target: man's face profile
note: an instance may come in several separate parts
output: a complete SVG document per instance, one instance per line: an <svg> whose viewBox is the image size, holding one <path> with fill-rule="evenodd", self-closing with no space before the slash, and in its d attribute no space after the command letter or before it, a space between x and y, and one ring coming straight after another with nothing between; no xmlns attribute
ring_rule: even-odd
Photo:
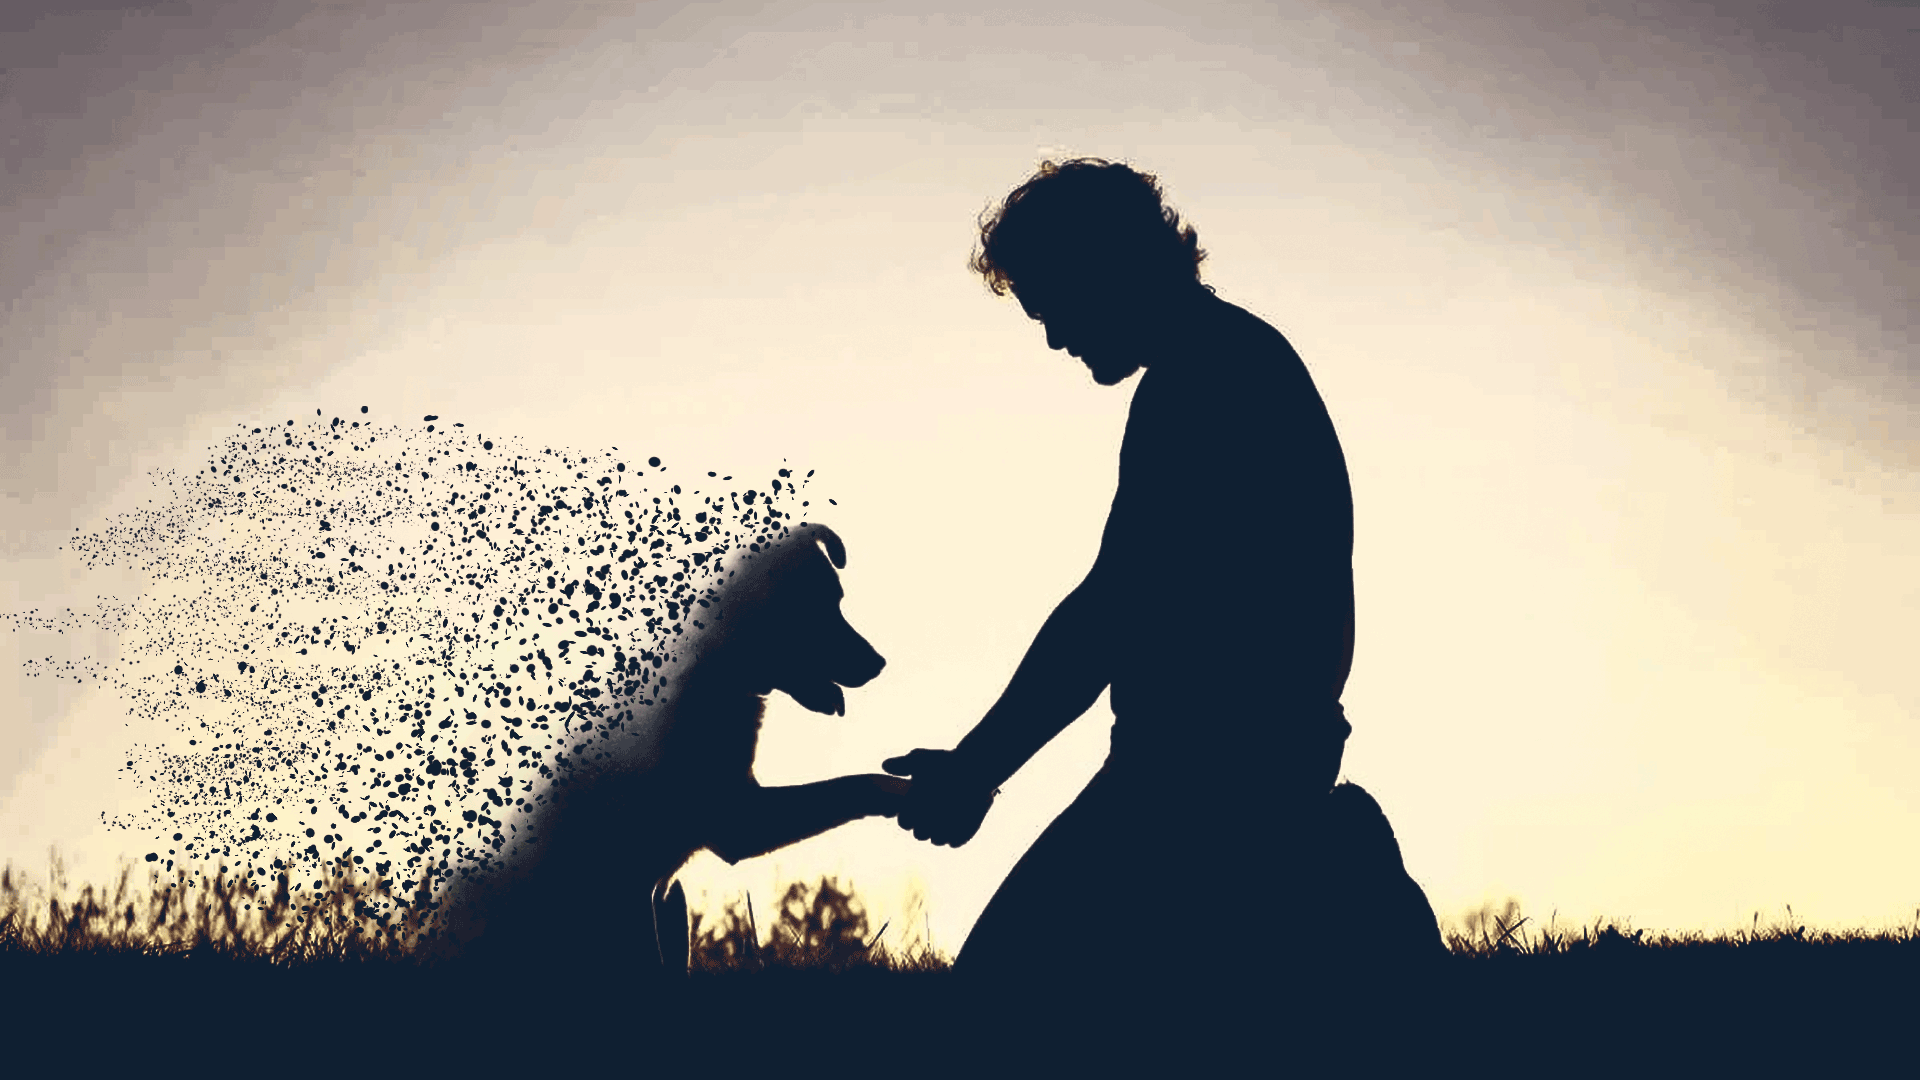
<svg viewBox="0 0 1920 1080"><path fill-rule="evenodd" d="M1015 285L1015 293L1029 317L1045 325L1048 348L1066 351L1081 361L1100 385L1116 385L1140 370L1146 360L1143 337L1134 325L1140 312L1140 300L1128 300L1121 289L1084 280L1078 287L1039 289Z"/></svg>

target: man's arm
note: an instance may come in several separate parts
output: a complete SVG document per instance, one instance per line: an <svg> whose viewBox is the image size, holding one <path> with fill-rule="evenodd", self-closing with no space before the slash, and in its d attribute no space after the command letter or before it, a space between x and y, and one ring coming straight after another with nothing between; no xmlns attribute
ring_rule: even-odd
<svg viewBox="0 0 1920 1080"><path fill-rule="evenodd" d="M1085 580L1056 607L1036 636L1002 696L955 749L956 763L987 789L998 788L1046 744L1091 707L1111 681L1114 662L1109 575L1098 562Z"/></svg>
<svg viewBox="0 0 1920 1080"><path fill-rule="evenodd" d="M1111 680L1113 668L1113 592L1103 559L1080 585L1059 604L1042 627L1000 699L953 751L918 750L882 763L889 772L913 777L913 786L898 813L899 824L918 838L957 848L973 837L991 806L996 789L1060 731L1088 710Z"/></svg>

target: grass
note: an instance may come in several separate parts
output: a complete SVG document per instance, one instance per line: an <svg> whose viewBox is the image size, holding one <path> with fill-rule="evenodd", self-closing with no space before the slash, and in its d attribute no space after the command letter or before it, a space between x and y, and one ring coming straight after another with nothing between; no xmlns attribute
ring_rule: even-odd
<svg viewBox="0 0 1920 1080"><path fill-rule="evenodd" d="M268 889L220 864L196 874L184 865L167 874L151 870L144 885L136 886L129 866L110 887L72 887L56 857L44 883L36 883L10 866L0 870L0 960L21 957L164 957L186 955L288 968L339 962L432 966L430 917L415 917L420 906L399 902L379 880L334 867L316 887L298 891L285 874ZM951 959L923 944L888 942L889 925L872 928L862 901L833 878L824 878L814 885L792 882L768 911L756 913L750 895L728 902L715 914L690 912L690 970L698 976L779 970L838 972L857 970L921 973L947 970Z"/></svg>
<svg viewBox="0 0 1920 1080"><path fill-rule="evenodd" d="M10 867L0 873L0 1028L80 1048L100 1043L238 1051L285 1057L284 1036L326 1034L323 1045L352 1052L327 1061L418 1055L480 1069L555 1045L543 1032L656 1032L672 1042L643 1048L651 1061L736 1035L736 1021L759 1037L805 1038L878 1013L894 1017L941 992L950 958L870 922L856 894L833 879L792 884L768 906L743 895L712 912L691 912L690 975L665 1001L656 991L606 972L557 986L526 982L518 973L476 969L444 958L433 947L431 921L413 917L421 909L344 870L302 891L282 877L267 887L217 866L197 876L184 867L139 881L126 869L112 885L71 888L56 860L43 881L33 881ZM555 948L585 955L592 941L556 941ZM448 1043L449 1030L467 1034Z"/></svg>
<svg viewBox="0 0 1920 1080"><path fill-rule="evenodd" d="M657 1032L710 1065L713 1046L778 1044L802 1059L808 1046L906 1054L936 1074L953 1059L925 1053L931 1044L993 1057L1012 1042L995 1034L1021 1022L1080 1039L1076 1053L1154 1028L1180 1036L1157 1005L1122 1021L1072 1012L1072 1002L999 993L956 995L948 957L870 921L856 894L832 879L790 886L769 905L744 896L692 917L692 972L665 1011L615 981L528 987L496 973L458 970L432 958L413 908L344 873L303 893L281 879L267 888L216 868L194 877L184 867L137 884L128 870L110 887L70 888L56 861L43 884L0 871L0 986L32 989L1 1013L23 1030L90 1038L96 1030L144 1025L153 1039L215 1020L228 1044L256 1036L270 1050L279 1032L347 1029L390 1050L442 1046L449 1030L478 1032L461 1046L483 1065L500 1049L589 1045L548 1039L556 1033ZM1418 979L1397 979L1392 1007L1362 984L1305 985L1267 952L1214 992L1247 1004L1234 1031L1265 1032L1276 1020L1335 1019L1312 1030L1348 1067L1388 1052L1424 1061L1450 1056L1481 1064L1501 1058L1545 1075L1577 1074L1599 1060L1658 1074L1685 1067L1713 1072L1738 1062L1764 1070L1790 1060L1811 1068L1903 1041L1920 998L1920 922L1887 930L1811 930L1791 918L1719 934L1638 931L1616 920L1572 927L1526 917L1512 901L1472 912L1444 929L1449 960ZM1221 947L1173 914L1146 948L1184 939ZM982 1020L1002 998L1026 1003ZM1176 988L1175 999L1204 995L1209 988Z"/></svg>
<svg viewBox="0 0 1920 1080"><path fill-rule="evenodd" d="M1904 951L1914 963L1920 963L1920 909L1916 910L1914 922L1902 928L1813 930L1794 919L1790 904L1785 910L1786 918L1762 926L1757 911L1749 928L1717 933L1634 930L1620 920L1600 920L1592 925L1561 928L1552 916L1546 925L1535 925L1533 918L1521 914L1518 902L1509 899L1502 907L1484 906L1442 932L1449 953L1456 958L1485 961L1527 958L1540 961L1563 957L1641 955L1729 955L1741 951L1778 955L1781 950L1851 950Z"/></svg>
<svg viewBox="0 0 1920 1080"><path fill-rule="evenodd" d="M885 939L891 923L872 929L863 905L851 891L843 890L835 879L824 878L812 888L798 882L790 883L776 904L767 940L761 940L750 895L728 903L714 920L697 910L690 913L690 971L695 974L743 974L778 969L835 972L858 970L922 974L948 970L952 961L923 942L896 946Z"/></svg>
<svg viewBox="0 0 1920 1080"><path fill-rule="evenodd" d="M432 963L425 944L433 929L375 879L335 868L330 878L300 895L284 874L267 889L219 864L199 873L182 866L167 874L151 870L144 885L136 887L131 866L109 887L72 887L56 857L43 884L9 866L0 870L0 957L106 955L159 957L187 954L292 967L319 962ZM792 882L770 907L756 912L751 895L730 900L718 912L691 911L691 969L694 974L732 974L783 970L840 972L857 970L910 973L945 971L952 960L923 943L897 944L887 938L890 923L874 928L858 895L830 877L812 885ZM1808 930L1786 907L1786 919L1728 932L1635 930L1619 919L1563 928L1554 916L1541 925L1510 899L1502 906L1487 905L1442 928L1447 951L1455 961L1552 963L1555 959L1597 956L1867 951L1904 955L1920 965L1920 909L1908 926L1883 929Z"/></svg>

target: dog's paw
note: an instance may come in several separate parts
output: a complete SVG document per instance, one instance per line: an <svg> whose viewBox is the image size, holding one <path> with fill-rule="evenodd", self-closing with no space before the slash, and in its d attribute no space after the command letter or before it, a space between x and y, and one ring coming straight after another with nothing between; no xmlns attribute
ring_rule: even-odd
<svg viewBox="0 0 1920 1080"><path fill-rule="evenodd" d="M872 774L867 777L873 787L876 797L877 813L890 817L897 815L912 787L912 781L904 778L878 774Z"/></svg>

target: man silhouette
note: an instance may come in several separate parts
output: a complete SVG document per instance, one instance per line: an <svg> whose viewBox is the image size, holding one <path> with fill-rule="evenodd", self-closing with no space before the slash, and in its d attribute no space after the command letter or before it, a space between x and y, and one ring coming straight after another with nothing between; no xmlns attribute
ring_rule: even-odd
<svg viewBox="0 0 1920 1080"><path fill-rule="evenodd" d="M1142 369L1120 452L1118 485L1093 568L1047 619L1000 699L952 751L917 749L884 765L914 779L897 821L919 838L957 847L974 836L999 786L1110 687L1114 719L1110 755L1096 777L1023 856L983 913L957 959L955 973L1029 985L1049 975L1118 990L1258 973L1310 925L1247 926L1236 936L1207 932L1226 902L1252 914L1304 898L1305 826L1335 783L1349 727L1339 701L1351 666L1354 634L1352 499L1343 455L1328 413L1303 363L1279 331L1200 284L1198 236L1164 202L1155 177L1094 158L1044 165L985 219L972 265L998 296L1011 290L1030 317L1044 323L1048 347L1075 355L1101 385L1117 385Z"/></svg>

